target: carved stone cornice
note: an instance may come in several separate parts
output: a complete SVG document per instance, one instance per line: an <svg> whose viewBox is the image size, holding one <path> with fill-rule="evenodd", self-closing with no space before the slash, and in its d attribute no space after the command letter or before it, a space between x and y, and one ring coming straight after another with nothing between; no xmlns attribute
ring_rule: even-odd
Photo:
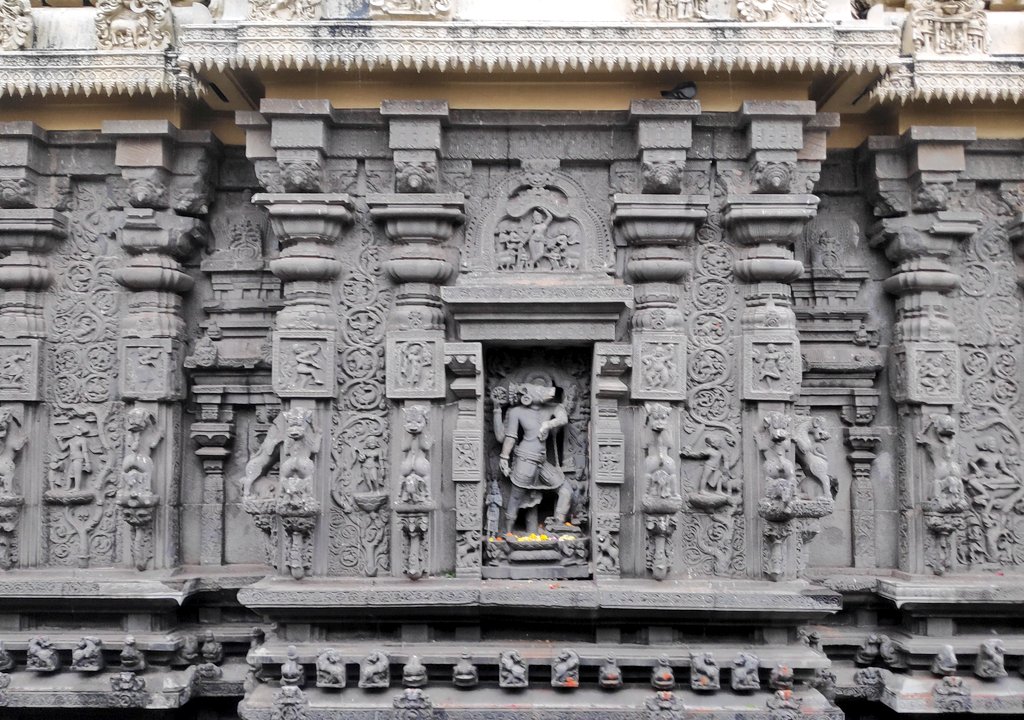
<svg viewBox="0 0 1024 720"><path fill-rule="evenodd" d="M110 96L146 94L192 97L201 93L202 84L190 68L168 63L166 52L159 50L120 51L115 53L90 50L63 50L28 49L18 52L0 53L0 96L35 96L84 94Z"/></svg>
<svg viewBox="0 0 1024 720"><path fill-rule="evenodd" d="M341 23L250 23L183 26L179 33L179 50L196 69L308 67L373 70L377 68L546 72L553 70L612 71L718 69L741 70L778 70L880 71L899 55L899 32L897 28L828 26L820 24L766 25L726 22L674 25L638 23L613 23L589 25L465 23L457 27L435 22L380 22L352 21Z"/></svg>
<svg viewBox="0 0 1024 720"><path fill-rule="evenodd" d="M942 101L950 102L967 100L968 102L1010 100L1018 103L1024 95L1024 60L1019 56L983 56L973 57L901 59L890 64L888 70L872 91L873 97L881 102Z"/></svg>

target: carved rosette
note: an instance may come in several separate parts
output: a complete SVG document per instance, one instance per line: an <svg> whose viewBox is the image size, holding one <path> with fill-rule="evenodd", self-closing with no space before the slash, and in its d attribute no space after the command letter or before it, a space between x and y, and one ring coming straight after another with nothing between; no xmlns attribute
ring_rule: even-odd
<svg viewBox="0 0 1024 720"><path fill-rule="evenodd" d="M34 25L30 0L0 0L0 50L7 51L21 50L32 46L34 34Z"/></svg>
<svg viewBox="0 0 1024 720"><path fill-rule="evenodd" d="M162 50L172 45L174 41L174 35L171 8L169 0L100 0L96 7L95 23L97 35L97 46L103 50Z"/></svg>

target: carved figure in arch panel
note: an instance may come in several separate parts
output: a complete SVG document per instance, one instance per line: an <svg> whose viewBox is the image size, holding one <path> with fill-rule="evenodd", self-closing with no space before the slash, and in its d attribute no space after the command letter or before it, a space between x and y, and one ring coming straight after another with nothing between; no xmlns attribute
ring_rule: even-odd
<svg viewBox="0 0 1024 720"><path fill-rule="evenodd" d="M669 21L702 19L706 17L706 0L633 0L632 14L636 19L645 20L662 20Z"/></svg>
<svg viewBox="0 0 1024 720"><path fill-rule="evenodd" d="M819 22L824 19L824 15L828 8L828 4L822 0L740 0L737 4L737 11L740 19L749 22L769 22L790 21L798 23Z"/></svg>
<svg viewBox="0 0 1024 720"><path fill-rule="evenodd" d="M738 505L742 498L742 482L736 476L734 471L741 458L734 432L728 429L709 426L703 426L691 438L691 443L681 449L680 456L685 459L703 460L699 476L696 483L696 491L689 494L688 499L691 506L705 510L715 510L726 505Z"/></svg>
<svg viewBox="0 0 1024 720"><path fill-rule="evenodd" d="M524 159L522 170L508 175L489 191L490 207L485 212L472 214L467 233L468 244L464 265L471 271L574 273L606 273L613 261L610 235L607 225L587 200L587 193L577 181L559 169L559 160Z"/></svg>
<svg viewBox="0 0 1024 720"><path fill-rule="evenodd" d="M987 53L989 41L985 5L981 0L954 0L950 3L937 0L911 0L907 5L909 12L907 27L916 53L975 55Z"/></svg>

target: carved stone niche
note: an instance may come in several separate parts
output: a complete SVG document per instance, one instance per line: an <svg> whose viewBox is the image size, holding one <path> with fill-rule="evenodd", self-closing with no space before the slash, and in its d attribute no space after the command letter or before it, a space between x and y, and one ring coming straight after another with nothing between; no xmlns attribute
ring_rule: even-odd
<svg viewBox="0 0 1024 720"><path fill-rule="evenodd" d="M485 354L486 388L491 405L485 439L487 496L485 516L492 519L485 528L483 578L565 579L590 577L590 531L592 525L589 470L590 354L580 349L561 348L553 351L494 348Z"/></svg>

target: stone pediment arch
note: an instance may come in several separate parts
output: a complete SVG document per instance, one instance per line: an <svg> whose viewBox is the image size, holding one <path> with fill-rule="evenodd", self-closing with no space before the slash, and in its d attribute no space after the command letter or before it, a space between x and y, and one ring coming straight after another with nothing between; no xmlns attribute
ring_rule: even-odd
<svg viewBox="0 0 1024 720"><path fill-rule="evenodd" d="M488 195L488 203L478 222L471 222L467 234L469 242L463 261L463 269L471 273L493 273L503 277L514 273L591 274L607 274L614 262L614 252L608 227L590 203L581 185L561 170L557 159L524 160L521 169L508 175L493 187Z"/></svg>

